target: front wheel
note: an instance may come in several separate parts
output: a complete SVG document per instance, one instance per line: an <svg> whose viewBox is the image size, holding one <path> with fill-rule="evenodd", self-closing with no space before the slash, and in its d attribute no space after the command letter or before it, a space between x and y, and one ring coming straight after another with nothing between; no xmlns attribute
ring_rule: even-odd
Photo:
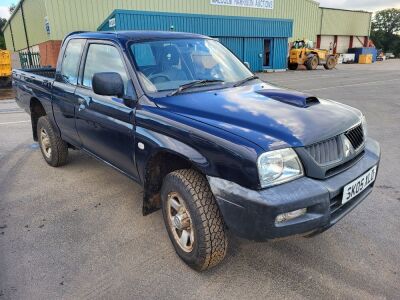
<svg viewBox="0 0 400 300"><path fill-rule="evenodd" d="M309 58L308 59L306 62L306 66L307 70L313 70L317 69L317 68L319 64L319 60L317 56L315 55L314 55Z"/></svg>
<svg viewBox="0 0 400 300"><path fill-rule="evenodd" d="M226 254L228 243L224 222L214 197L208 185L206 178L194 170L185 169L172 172L165 177L161 191L163 217L169 237L177 253L182 260L195 270L202 271L210 268L216 265L222 261Z"/></svg>

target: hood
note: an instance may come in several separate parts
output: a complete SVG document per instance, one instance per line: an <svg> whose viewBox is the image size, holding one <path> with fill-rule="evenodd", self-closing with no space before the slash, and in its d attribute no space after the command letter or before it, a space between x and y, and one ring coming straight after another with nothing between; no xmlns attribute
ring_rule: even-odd
<svg viewBox="0 0 400 300"><path fill-rule="evenodd" d="M359 110L333 101L325 100L297 92L288 91L264 84L193 93L186 93L174 96L154 99L157 105L161 108L233 133L257 144L266 150L276 149L286 147L299 147L309 145L337 135L345 131L360 121L362 115Z"/></svg>

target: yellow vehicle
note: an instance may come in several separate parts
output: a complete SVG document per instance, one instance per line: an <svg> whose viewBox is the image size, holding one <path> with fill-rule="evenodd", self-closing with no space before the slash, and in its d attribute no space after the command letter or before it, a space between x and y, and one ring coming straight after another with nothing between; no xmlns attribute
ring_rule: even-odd
<svg viewBox="0 0 400 300"><path fill-rule="evenodd" d="M291 70L296 70L299 65L305 65L308 70L315 70L319 65L323 65L327 70L331 70L336 66L337 62L337 56L332 54L327 50L313 48L312 42L303 40L298 40L294 42L293 46L290 51L288 67Z"/></svg>
<svg viewBox="0 0 400 300"><path fill-rule="evenodd" d="M11 84L11 76L12 72L11 55L10 51L6 50L0 50L0 87L4 87L12 85Z"/></svg>

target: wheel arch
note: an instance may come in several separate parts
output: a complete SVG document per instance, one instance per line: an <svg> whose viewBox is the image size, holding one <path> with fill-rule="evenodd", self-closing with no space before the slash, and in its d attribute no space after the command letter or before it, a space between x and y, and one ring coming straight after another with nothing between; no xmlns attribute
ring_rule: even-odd
<svg viewBox="0 0 400 300"><path fill-rule="evenodd" d="M205 176L204 169L200 167L189 157L177 152L165 148L161 148L150 156L146 164L143 182L144 189L143 200L143 215L149 214L157 210L161 207L161 202L160 193L163 181L166 175L174 171L185 169L192 169Z"/></svg>
<svg viewBox="0 0 400 300"><path fill-rule="evenodd" d="M40 117L48 115L43 105L39 99L35 97L32 97L30 101L30 112L31 118L32 132L34 141L38 141L37 130L37 124Z"/></svg>
<svg viewBox="0 0 400 300"><path fill-rule="evenodd" d="M149 214L159 209L161 203L160 192L164 177L169 173L181 169L193 169L204 176L211 172L211 166L207 159L195 149L190 146L171 137L154 132L148 135L146 140L141 134L144 130L136 128L139 134L135 142L135 154L139 175L141 179L144 190L143 197L143 215ZM147 134L151 132L146 130ZM149 138L151 135L151 141Z"/></svg>
<svg viewBox="0 0 400 300"><path fill-rule="evenodd" d="M317 52L313 51L311 52L307 55L307 59L311 58L315 56L316 56L319 61L319 56Z"/></svg>

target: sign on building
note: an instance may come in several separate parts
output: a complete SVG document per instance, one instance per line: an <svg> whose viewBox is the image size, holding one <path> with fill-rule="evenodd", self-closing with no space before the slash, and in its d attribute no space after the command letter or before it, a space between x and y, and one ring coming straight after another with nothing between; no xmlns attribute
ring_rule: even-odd
<svg viewBox="0 0 400 300"><path fill-rule="evenodd" d="M47 16L44 18L45 24L45 30L48 36L49 35L51 34L51 32L49 18Z"/></svg>
<svg viewBox="0 0 400 300"><path fill-rule="evenodd" d="M231 6L238 7L258 8L259 9L273 9L274 7L274 0L210 0L210 4L213 5Z"/></svg>
<svg viewBox="0 0 400 300"><path fill-rule="evenodd" d="M115 18L111 18L110 20L109 18L109 28L114 28L116 25Z"/></svg>

